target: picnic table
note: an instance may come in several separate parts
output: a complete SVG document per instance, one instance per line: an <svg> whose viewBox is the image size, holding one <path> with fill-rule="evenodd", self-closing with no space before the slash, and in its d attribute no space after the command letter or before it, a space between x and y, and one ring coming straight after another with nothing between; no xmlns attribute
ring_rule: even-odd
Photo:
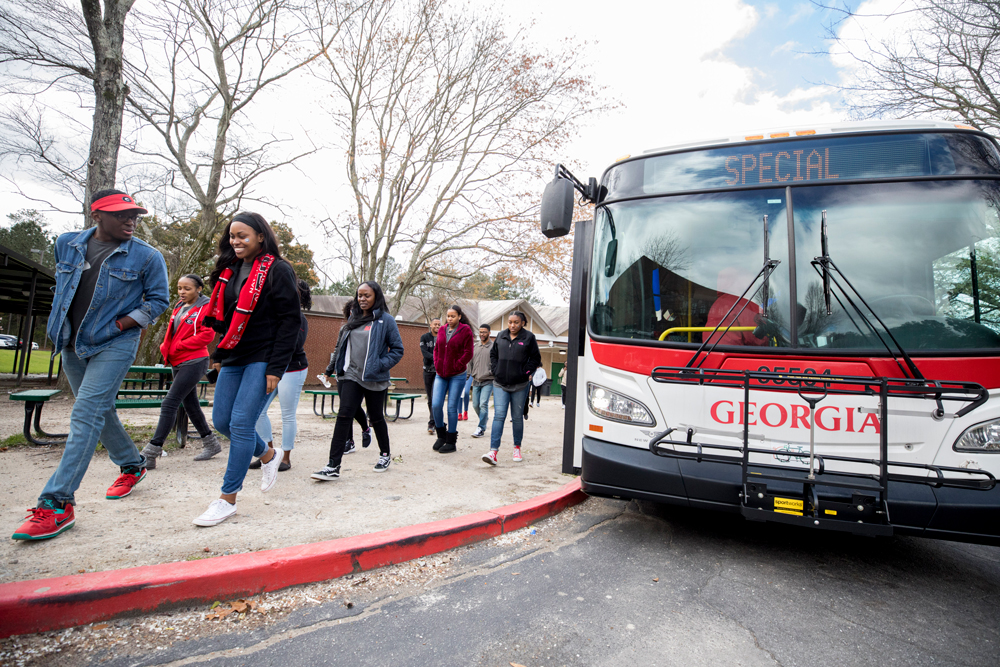
<svg viewBox="0 0 1000 667"><path fill-rule="evenodd" d="M168 385L167 374L172 381L172 370L170 366L131 366L128 372L141 374L141 379L127 377L123 380L115 402L116 409L144 408L161 408L163 399L169 391L166 387ZM181 448L185 448L188 435L188 416L184 408L181 404L178 408L175 424L176 432L176 440ZM201 406L208 406L208 401L204 398L207 392L208 380L200 380L198 386L199 402ZM147 388L146 384L151 384L153 380L145 378L147 374L157 375L157 389ZM141 398L146 396L151 398Z"/></svg>
<svg viewBox="0 0 1000 667"><path fill-rule="evenodd" d="M25 418L23 428L23 435L28 442L35 445L48 445L63 444L69 434L48 434L40 428L40 416L45 402L62 392L56 389L54 390L27 390L10 395L10 400L23 401L25 405ZM31 424L33 418L35 432L47 439L43 440L36 439L31 432Z"/></svg>
<svg viewBox="0 0 1000 667"><path fill-rule="evenodd" d="M419 394L387 393L384 411L387 420L393 422L399 419L409 419L414 412L414 400L423 396ZM337 390L331 389L311 389L304 392L313 396L313 410L315 415L325 419L336 419L337 413L334 407L335 399L339 394ZM410 410L406 416L401 416L401 403L406 400L410 400ZM388 401L395 401L395 413L390 416L388 410ZM325 400L328 395L331 401L330 414L325 412ZM320 400L320 406L318 412L316 404L318 396Z"/></svg>
<svg viewBox="0 0 1000 667"><path fill-rule="evenodd" d="M163 390L167 381L167 376L172 376L172 370L170 366L131 366L128 373L137 373L141 374L141 379L138 379L126 377L123 381L123 387L129 383L133 383L133 389L135 384L139 384L144 388L147 382L152 382L152 379L147 380L146 375L156 375L157 389Z"/></svg>

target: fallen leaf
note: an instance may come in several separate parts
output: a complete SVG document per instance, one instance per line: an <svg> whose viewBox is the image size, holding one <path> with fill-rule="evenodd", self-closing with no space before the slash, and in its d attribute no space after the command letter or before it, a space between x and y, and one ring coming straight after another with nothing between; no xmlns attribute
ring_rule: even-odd
<svg viewBox="0 0 1000 667"><path fill-rule="evenodd" d="M206 552L210 553L211 551L212 550L208 547L203 548L203 551Z"/></svg>
<svg viewBox="0 0 1000 667"><path fill-rule="evenodd" d="M654 577L653 580L654 582L658 582L659 580L659 578L658 577Z"/></svg>
<svg viewBox="0 0 1000 667"><path fill-rule="evenodd" d="M214 609L220 606L221 602L219 601L215 601L210 608L210 609Z"/></svg>
<svg viewBox="0 0 1000 667"><path fill-rule="evenodd" d="M511 667L525 667L525 666L518 663L511 662L509 663Z"/></svg>
<svg viewBox="0 0 1000 667"><path fill-rule="evenodd" d="M231 601L230 604L232 610L241 613L247 612L248 606L243 598L235 601Z"/></svg>
<svg viewBox="0 0 1000 667"><path fill-rule="evenodd" d="M93 629L98 630L107 628L110 625L107 623L100 623L93 626L92 627Z"/></svg>
<svg viewBox="0 0 1000 667"><path fill-rule="evenodd" d="M84 569L80 569L79 568L78 573L84 573L87 571Z"/></svg>
<svg viewBox="0 0 1000 667"><path fill-rule="evenodd" d="M231 608L229 609L220 609L210 614L206 614L206 620L219 620L224 618L229 615L235 611L235 610Z"/></svg>
<svg viewBox="0 0 1000 667"><path fill-rule="evenodd" d="M519 572L515 572L511 574L513 574L513 576L516 576L520 574Z"/></svg>

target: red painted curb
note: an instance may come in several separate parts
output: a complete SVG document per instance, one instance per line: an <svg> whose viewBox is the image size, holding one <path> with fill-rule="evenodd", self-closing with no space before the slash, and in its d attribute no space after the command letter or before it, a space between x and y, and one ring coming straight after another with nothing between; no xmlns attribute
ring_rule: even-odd
<svg viewBox="0 0 1000 667"><path fill-rule="evenodd" d="M517 504L459 517L347 538L285 548L213 558L10 583L0 585L0 638L21 634L49 631L105 620L121 615L149 612L180 605L249 596L301 584L317 582L419 558L483 540L516 530L585 500L577 478L560 489Z"/></svg>

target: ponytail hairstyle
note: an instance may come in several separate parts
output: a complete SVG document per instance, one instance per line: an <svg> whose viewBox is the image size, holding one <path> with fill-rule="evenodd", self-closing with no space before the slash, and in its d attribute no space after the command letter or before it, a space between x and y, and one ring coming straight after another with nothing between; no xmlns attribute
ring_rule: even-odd
<svg viewBox="0 0 1000 667"><path fill-rule="evenodd" d="M190 274L186 274L180 277L182 278L190 280L195 284L198 289L202 289L204 286L204 281L201 276L192 273Z"/></svg>
<svg viewBox="0 0 1000 667"><path fill-rule="evenodd" d="M261 254L270 254L280 261L281 255L278 240L273 230L264 218L259 214L251 212L241 212L236 214L226 226L219 240L218 247L219 253L215 267L210 276L210 282L213 288L217 282L223 270L236 262L237 258L229 240L230 230L233 223L239 222L247 225L263 236Z"/></svg>
<svg viewBox="0 0 1000 667"><path fill-rule="evenodd" d="M452 304L447 310L454 310L458 314L460 319L460 323L463 323L471 327L471 323L467 316L464 312L462 308L457 304Z"/></svg>
<svg viewBox="0 0 1000 667"><path fill-rule="evenodd" d="M311 310L312 302L310 286L303 279L298 279L297 284L300 302L300 306L302 310Z"/></svg>

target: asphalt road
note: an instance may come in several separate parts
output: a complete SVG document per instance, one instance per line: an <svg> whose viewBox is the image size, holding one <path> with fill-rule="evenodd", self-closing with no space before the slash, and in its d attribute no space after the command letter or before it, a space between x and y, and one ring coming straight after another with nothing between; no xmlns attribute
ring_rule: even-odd
<svg viewBox="0 0 1000 667"><path fill-rule="evenodd" d="M767 665L831 667L854 665L1000 665L1000 548L903 538L879 540L744 522L741 518L640 503L591 499L560 521L557 516L515 545L489 542L458 550L443 582L411 592L385 590L350 609L333 601L294 612L283 621L245 633L235 632L178 643L147 657L100 655L95 665L312 666L316 665L387 666L524 666Z"/></svg>

